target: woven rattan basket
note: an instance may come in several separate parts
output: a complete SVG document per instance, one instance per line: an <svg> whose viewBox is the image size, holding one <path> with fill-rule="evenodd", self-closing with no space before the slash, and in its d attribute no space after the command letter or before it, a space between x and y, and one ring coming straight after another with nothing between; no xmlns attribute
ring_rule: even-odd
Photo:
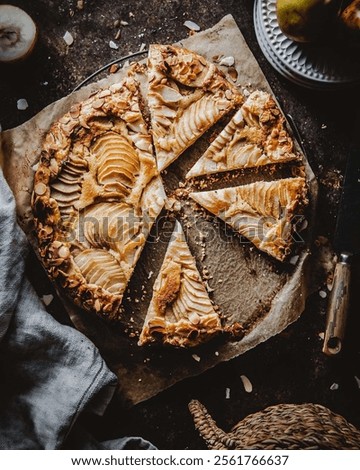
<svg viewBox="0 0 360 470"><path fill-rule="evenodd" d="M209 449L341 449L360 449L360 431L342 417L332 412L324 406L316 404L282 404L269 407L262 411L250 415L235 425L229 434L218 428L215 422L201 403L193 399L189 404L189 408L194 420L195 426L206 443Z"/></svg>

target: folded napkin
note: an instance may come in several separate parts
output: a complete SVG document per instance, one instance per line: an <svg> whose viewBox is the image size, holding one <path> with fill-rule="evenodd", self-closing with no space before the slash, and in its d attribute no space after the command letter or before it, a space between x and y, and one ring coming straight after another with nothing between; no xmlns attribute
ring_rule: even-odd
<svg viewBox="0 0 360 470"><path fill-rule="evenodd" d="M74 448L74 442L78 448L95 449L155 449L152 445L140 438L125 438L99 443L85 431L80 433L76 420L83 410L91 409L92 405L104 409L111 399L116 385L116 377L108 368L94 344L74 328L60 324L47 312L24 274L24 262L28 247L26 237L17 224L16 220L14 199L0 168L0 449L45 449Z"/></svg>

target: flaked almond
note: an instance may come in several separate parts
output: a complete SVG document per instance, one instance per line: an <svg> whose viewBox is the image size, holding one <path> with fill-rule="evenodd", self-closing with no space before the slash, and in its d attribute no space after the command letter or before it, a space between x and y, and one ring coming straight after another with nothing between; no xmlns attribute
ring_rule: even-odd
<svg viewBox="0 0 360 470"><path fill-rule="evenodd" d="M240 377L242 381L244 388L244 389L247 393L251 393L253 389L252 383L250 381L247 376L243 375L240 376Z"/></svg>
<svg viewBox="0 0 360 470"><path fill-rule="evenodd" d="M52 294L46 294L42 296L41 299L45 306L51 305L49 304L53 301L54 297Z"/></svg>
<svg viewBox="0 0 360 470"><path fill-rule="evenodd" d="M55 158L51 158L50 161L50 170L54 172L55 173L57 172L59 168L57 160Z"/></svg>
<svg viewBox="0 0 360 470"><path fill-rule="evenodd" d="M62 243L58 241L54 241L52 244L52 247L55 249L59 248L62 244L60 244Z"/></svg>
<svg viewBox="0 0 360 470"><path fill-rule="evenodd" d="M46 192L47 188L45 184L40 182L36 184L34 190L37 195L40 196L44 195Z"/></svg>
<svg viewBox="0 0 360 470"><path fill-rule="evenodd" d="M72 118L75 119L79 117L81 108L80 104L76 104L72 106L69 113Z"/></svg>
<svg viewBox="0 0 360 470"><path fill-rule="evenodd" d="M59 257L65 259L69 257L70 256L70 252L69 248L65 246L61 246L58 252Z"/></svg>
<svg viewBox="0 0 360 470"><path fill-rule="evenodd" d="M64 40L67 45L70 46L74 43L74 39L72 35L69 31L66 31L66 32L63 37Z"/></svg>
<svg viewBox="0 0 360 470"><path fill-rule="evenodd" d="M321 290L319 292L319 296L324 299L325 298L327 297L327 293L325 291Z"/></svg>
<svg viewBox="0 0 360 470"><path fill-rule="evenodd" d="M112 49L117 50L119 47L115 42L111 40L110 42L109 40L109 47Z"/></svg>
<svg viewBox="0 0 360 470"><path fill-rule="evenodd" d="M43 230L44 230L46 234L51 235L49 234L53 233L53 228L51 226L47 225L46 224L43 228Z"/></svg>
<svg viewBox="0 0 360 470"><path fill-rule="evenodd" d="M228 72L228 74L233 81L236 82L238 78L238 73L236 69L234 68L236 67L229 67Z"/></svg>
<svg viewBox="0 0 360 470"><path fill-rule="evenodd" d="M117 64L112 64L109 70L109 73L112 74L116 73L119 69L121 67Z"/></svg>
<svg viewBox="0 0 360 470"><path fill-rule="evenodd" d="M235 61L235 60L233 56L227 56L229 57L225 57L220 60L219 65L230 67L234 65Z"/></svg>
<svg viewBox="0 0 360 470"><path fill-rule="evenodd" d="M101 91L98 96L100 97L98 98L104 98L111 95L111 93L109 89L104 89L106 90Z"/></svg>
<svg viewBox="0 0 360 470"><path fill-rule="evenodd" d="M201 29L199 25L193 21L189 20L186 20L183 25L189 29L193 31L200 31L200 29Z"/></svg>
<svg viewBox="0 0 360 470"><path fill-rule="evenodd" d="M94 109L98 109L102 107L104 103L105 102L103 98L98 98L100 99L97 99L91 104Z"/></svg>
<svg viewBox="0 0 360 470"><path fill-rule="evenodd" d="M25 110L29 107L28 103L26 99L22 98L17 101L17 109L20 110Z"/></svg>

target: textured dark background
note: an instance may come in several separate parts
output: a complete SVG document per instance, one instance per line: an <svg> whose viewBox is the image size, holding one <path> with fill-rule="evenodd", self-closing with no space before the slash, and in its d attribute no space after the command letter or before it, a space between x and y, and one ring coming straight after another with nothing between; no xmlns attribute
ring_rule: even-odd
<svg viewBox="0 0 360 470"><path fill-rule="evenodd" d="M279 76L268 64L260 50L255 37L252 14L253 0L121 0L84 0L84 9L78 9L76 0L11 1L30 13L39 28L39 41L31 58L19 65L0 67L0 120L3 130L21 124L53 101L67 94L88 75L110 61L139 49L142 43L148 44L152 42L171 43L188 35L188 29L183 26L184 20L193 20L204 29L212 26L226 14L232 13L285 112L292 114L303 138L310 163L319 181L320 193L317 215L316 237L332 238L340 192L339 188L353 131L354 119L360 103L360 95L358 87L328 92L317 92L299 88ZM200 449L205 447L194 429L187 405L191 398L198 398L206 405L220 426L227 430L244 416L273 404L310 402L323 404L360 427L360 389L354 376L360 377L360 328L359 311L360 265L355 260L349 323L344 351L339 357L327 358L321 352L322 342L318 334L324 330L326 299L321 298L317 292L308 299L306 310L300 319L281 334L235 360L222 364L200 376L183 382L147 402L126 411L115 400L103 418L84 416L81 421L100 439L129 435L141 435L163 449ZM50 293L51 289L33 254L29 256L28 272L39 294ZM64 321L60 303L55 299L49 309L59 320ZM240 377L243 373L248 376L253 385L253 393L245 393ZM18 111L16 105L18 98L26 98L30 106L26 111ZM128 26L120 26L121 36L118 40L114 39L118 29L113 23L117 20L128 21ZM67 30L74 36L74 45L66 47L63 36ZM116 51L109 47L109 40L114 40L120 47ZM225 398L225 388L231 389L230 399ZM337 390L329 389L334 382L339 385ZM327 291L325 280L323 290Z"/></svg>

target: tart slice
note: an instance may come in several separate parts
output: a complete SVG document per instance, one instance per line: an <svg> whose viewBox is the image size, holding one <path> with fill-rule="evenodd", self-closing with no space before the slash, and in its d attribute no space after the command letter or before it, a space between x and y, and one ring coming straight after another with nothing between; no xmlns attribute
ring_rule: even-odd
<svg viewBox="0 0 360 470"><path fill-rule="evenodd" d="M34 178L34 189L32 203L40 256L51 278L56 279L78 306L110 319L118 319L123 295L152 226L163 207L166 198L152 150L152 141L140 108L140 94L138 85L132 77L94 94L88 99L75 105L63 116L52 125L44 140L39 165Z"/></svg>
<svg viewBox="0 0 360 470"><path fill-rule="evenodd" d="M190 251L185 238L183 230L179 222L177 222L161 268L153 289L153 295L140 336L139 345L157 342L173 346L186 347L195 346L208 340L223 330L219 315L214 309L196 266L195 260Z"/></svg>
<svg viewBox="0 0 360 470"><path fill-rule="evenodd" d="M293 142L284 125L284 117L273 99L268 93L260 91L254 91L247 99L243 105L236 113L228 124L211 144L204 154L190 170L186 176L186 178L249 167L255 167L275 163L282 163L297 159L297 155L293 151Z"/></svg>
<svg viewBox="0 0 360 470"><path fill-rule="evenodd" d="M224 75L216 66L197 54L186 49L173 46L151 45L149 50L148 75L149 85L148 98L158 169L163 170L191 145L207 130L223 116L236 106L242 103L243 97L237 88L226 79Z"/></svg>
<svg viewBox="0 0 360 470"><path fill-rule="evenodd" d="M190 197L206 209L224 221L254 244L257 248L267 253L282 262L291 251L294 217L302 212L303 206L307 204L307 191L305 178L299 177L278 180L270 182L257 182L241 186L198 193L191 193Z"/></svg>

